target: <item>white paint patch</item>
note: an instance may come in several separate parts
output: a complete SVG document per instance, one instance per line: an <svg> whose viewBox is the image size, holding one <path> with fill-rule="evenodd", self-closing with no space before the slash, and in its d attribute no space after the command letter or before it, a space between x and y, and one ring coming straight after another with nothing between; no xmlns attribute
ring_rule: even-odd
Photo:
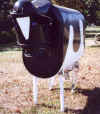
<svg viewBox="0 0 100 114"><path fill-rule="evenodd" d="M25 37L25 40L28 40L29 39L30 25L30 17L19 17L21 18L16 18L18 24L22 32L24 37Z"/></svg>
<svg viewBox="0 0 100 114"><path fill-rule="evenodd" d="M74 29L72 25L69 26L69 41L68 46L65 57L63 64L61 68L61 69L65 70L69 68L70 66L74 66L73 65L77 60L78 62L80 58L83 54L84 50L84 37L83 33L84 35L83 30L83 23L80 19L79 21L80 35L80 37L81 41L80 46L77 52L74 51L73 47L74 33Z"/></svg>

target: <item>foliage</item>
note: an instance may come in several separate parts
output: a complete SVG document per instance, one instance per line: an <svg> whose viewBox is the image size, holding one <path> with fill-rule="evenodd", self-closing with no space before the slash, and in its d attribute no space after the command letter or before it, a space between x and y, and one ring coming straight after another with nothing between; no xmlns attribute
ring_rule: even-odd
<svg viewBox="0 0 100 114"><path fill-rule="evenodd" d="M8 13L9 15L9 11L11 7L10 0L7 0L3 1L5 0L0 0L0 20L7 19Z"/></svg>
<svg viewBox="0 0 100 114"><path fill-rule="evenodd" d="M100 99L99 101L100 95L100 63L99 65L100 59L100 48L98 47L92 48L90 47L85 49L85 54L80 60L80 69L77 78L77 92L73 94L70 92L71 82L65 80L64 87L65 108L65 112L60 112L60 108L59 89L59 78L56 74L57 77L54 82L53 90L51 91L48 90L48 79L38 79L38 87L39 91L38 100L38 104L34 106L33 97L33 79L32 75L28 73L24 66L23 67L22 55L20 51L14 51L4 52L0 53L0 114L100 114L100 107L99 109L100 103Z"/></svg>
<svg viewBox="0 0 100 114"><path fill-rule="evenodd" d="M83 14L88 22L89 23L100 24L100 23L97 22L100 20L100 15L99 17L100 13L100 11L98 14L97 10L98 12L100 9L100 0L52 0L53 2L62 6L68 7L71 8L76 9L83 13Z"/></svg>
<svg viewBox="0 0 100 114"><path fill-rule="evenodd" d="M85 13L84 11L87 21L88 19L88 23L92 23L97 24L97 23L99 16L97 13L97 11L99 11L100 9L100 0L82 0L84 4L85 8ZM100 24L100 23L99 22L99 24ZM99 12L99 13L100 13L100 12Z"/></svg>
<svg viewBox="0 0 100 114"><path fill-rule="evenodd" d="M94 23L98 25L99 23L100 25L100 15L99 17L100 13L100 0L52 0L52 2L61 6L63 6L71 8L76 9L83 13L88 23ZM10 21L8 19L10 18L8 18L10 10L12 9L13 5L14 4L16 0L0 0L0 43L6 43L16 41L16 37L15 39L16 36L15 31L14 33L11 27L10 29Z"/></svg>
<svg viewBox="0 0 100 114"><path fill-rule="evenodd" d="M16 40L15 36L16 38L16 36L12 29L11 24L11 22L10 24L11 20L9 20L9 14L11 7L12 9L13 3L13 2L9 0L0 0L0 44L6 44L11 42L15 42Z"/></svg>

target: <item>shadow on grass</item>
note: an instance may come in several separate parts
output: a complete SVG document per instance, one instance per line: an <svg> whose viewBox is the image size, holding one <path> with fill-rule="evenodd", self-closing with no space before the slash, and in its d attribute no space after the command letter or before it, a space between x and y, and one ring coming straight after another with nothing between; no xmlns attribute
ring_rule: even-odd
<svg viewBox="0 0 100 114"><path fill-rule="evenodd" d="M100 88L94 88L93 90L83 89L78 88L77 91L77 93L80 93L88 97L86 105L84 109L82 110L83 109L78 109L74 110L76 109L71 109L67 108L65 109L64 114L70 114L68 113L73 114L100 114ZM57 110L55 109L59 110L57 106L47 104L43 103L44 104L37 104L37 105L32 107L31 109L31 113L29 114L33 113L31 114L37 114L39 109L41 109L41 107L44 108L42 107L54 110ZM58 91L59 89L60 88L56 88L51 91ZM67 90L65 87L65 91L69 90L69 87Z"/></svg>
<svg viewBox="0 0 100 114"><path fill-rule="evenodd" d="M26 111L21 114L40 114L39 111L40 109L41 111L41 108L54 109L54 110L58 108L57 107L52 105L48 105L43 103L44 104L37 104L36 106L32 106L30 110L31 111ZM44 110L43 114L50 114L51 111L49 110ZM42 114L42 112L40 113Z"/></svg>
<svg viewBox="0 0 100 114"><path fill-rule="evenodd" d="M88 96L87 104L86 105L84 109L80 114L100 114L100 88L96 88L92 90L83 90L79 89L79 93L83 93L81 94Z"/></svg>
<svg viewBox="0 0 100 114"><path fill-rule="evenodd" d="M16 43L11 43L9 44L0 44L0 52L11 51L21 51L22 50L18 45L17 47Z"/></svg>
<svg viewBox="0 0 100 114"><path fill-rule="evenodd" d="M65 112L67 114L69 112L73 114L73 113L78 114L100 114L100 88L94 88L93 90L83 89L78 88L77 91L77 92L82 94L88 97L86 105L84 109L82 110L78 109L80 110L68 109L66 107ZM52 89L52 91L58 91L59 89L60 88L56 88ZM70 88L66 88L63 90L67 91L71 89ZM55 107L51 107L49 108L53 108Z"/></svg>
<svg viewBox="0 0 100 114"><path fill-rule="evenodd" d="M57 107L53 105L49 105L48 103L48 105L44 103L40 104L37 104L37 107L43 107L53 109L57 109Z"/></svg>
<svg viewBox="0 0 100 114"><path fill-rule="evenodd" d="M95 48L100 48L100 43L99 45L94 45L88 47Z"/></svg>
<svg viewBox="0 0 100 114"><path fill-rule="evenodd" d="M78 109L80 110L66 109L65 110L66 114L68 113L66 112L69 112L77 114L100 114L100 88L96 88L92 90L80 89L78 89L78 93L80 93L88 97L86 105L84 109L82 110Z"/></svg>

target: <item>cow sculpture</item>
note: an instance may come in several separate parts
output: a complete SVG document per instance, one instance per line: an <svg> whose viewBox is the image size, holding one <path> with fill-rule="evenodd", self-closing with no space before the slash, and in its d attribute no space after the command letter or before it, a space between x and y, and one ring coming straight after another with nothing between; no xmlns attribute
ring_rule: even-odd
<svg viewBox="0 0 100 114"><path fill-rule="evenodd" d="M52 4L52 2L48 0L34 0L31 2L27 0L18 0L14 5L13 9L10 15L16 30L18 34L18 45L22 46L23 52L23 61L26 68L31 74L35 76L33 81L34 87L33 89L34 93L34 103L37 104L37 77L42 78L49 78L55 75L58 74L60 78L60 91L61 107L61 111L64 111L64 96L63 81L61 76L68 73L70 69L71 70L74 70L72 71L77 72L78 65L76 63L78 62L84 51L84 38L85 20L83 15L78 11L69 8L61 7L57 5ZM50 88L53 87L51 83Z"/></svg>

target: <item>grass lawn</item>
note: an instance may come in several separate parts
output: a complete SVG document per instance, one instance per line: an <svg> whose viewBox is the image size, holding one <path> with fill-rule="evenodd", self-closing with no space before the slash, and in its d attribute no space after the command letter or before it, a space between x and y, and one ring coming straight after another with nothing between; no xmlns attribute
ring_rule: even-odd
<svg viewBox="0 0 100 114"><path fill-rule="evenodd" d="M39 85L38 83L39 90L38 101L38 105L34 105L33 100L33 96L32 89L33 91L32 80L32 75L28 73L23 64L21 51L4 51L0 52L0 114L100 114L100 107L99 109L100 103L100 99L99 101L100 93L100 47L86 47L84 56L81 58L80 63L80 70L78 78L77 88L77 92L73 94L72 94L70 90L71 84L70 82L65 81L64 85L65 91L65 95L64 93L65 99L65 112L61 113L60 110L59 90L58 77L58 75L55 82L54 89L51 91L48 90L48 79L39 79Z"/></svg>
<svg viewBox="0 0 100 114"><path fill-rule="evenodd" d="M100 26L92 26L94 27L90 26L92 27L88 26L87 25L86 31L99 31L100 33Z"/></svg>
<svg viewBox="0 0 100 114"><path fill-rule="evenodd" d="M87 26L85 30L85 34L86 38L91 39L96 39L94 38L98 35L97 34L100 34L100 26L90 26L92 27L88 26ZM100 35L99 35L99 36L100 36Z"/></svg>
<svg viewBox="0 0 100 114"><path fill-rule="evenodd" d="M70 90L71 86L71 82L65 81L64 85L65 93L64 95L65 99L65 112L60 112L59 88L59 84L58 75L56 77L54 88L52 91L48 90L48 83L49 79L39 79L38 82L39 91L38 100L38 105L34 105L33 99L33 95L32 90L33 92L32 77L33 77L26 69L23 64L22 55L21 49L11 46L7 45L3 46L0 47L0 114L100 114L100 99L99 101L100 95L100 46L95 46L87 47L88 41L88 40L92 40L92 38L90 39L86 39L86 47L84 56L80 59L80 71L78 77L77 89L76 93L72 94ZM87 28L87 32L89 29L93 30L93 28ZM100 30L97 26L96 31Z"/></svg>

